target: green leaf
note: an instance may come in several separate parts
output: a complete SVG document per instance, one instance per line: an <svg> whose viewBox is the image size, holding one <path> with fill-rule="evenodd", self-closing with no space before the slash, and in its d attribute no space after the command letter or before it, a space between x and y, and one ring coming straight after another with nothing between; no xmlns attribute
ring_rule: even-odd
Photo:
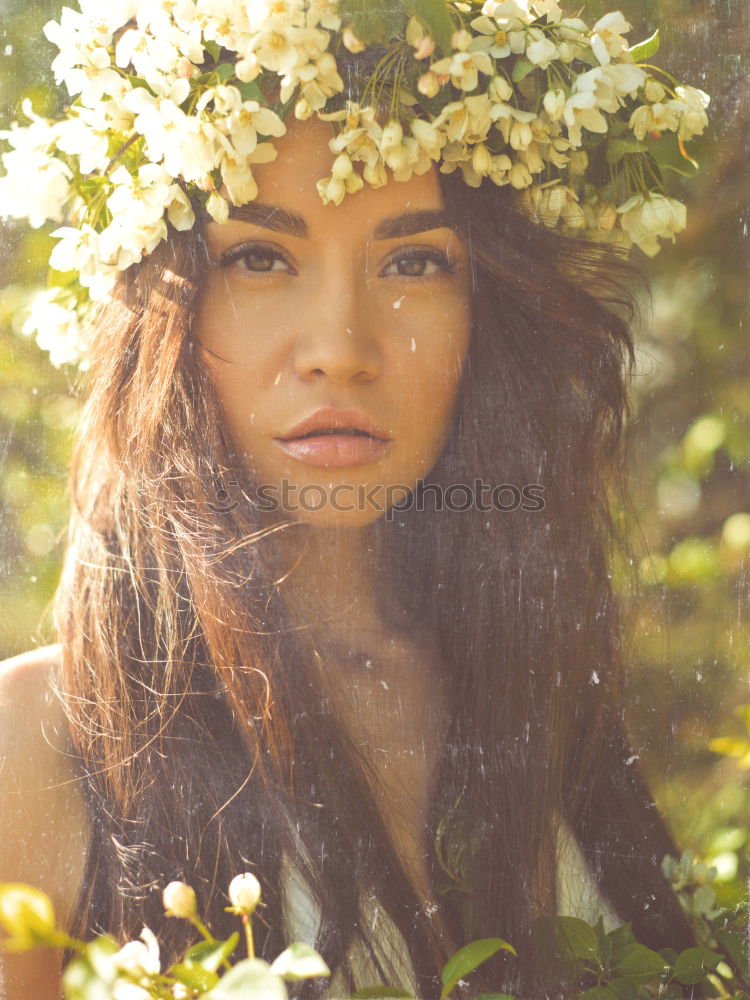
<svg viewBox="0 0 750 1000"><path fill-rule="evenodd" d="M269 963L259 959L247 959L240 962L224 975L216 986L204 994L204 998L212 1000L248 1000L248 994L255 1000L287 1000L287 991L283 978L271 972Z"/></svg>
<svg viewBox="0 0 750 1000"><path fill-rule="evenodd" d="M266 103L266 99L261 89L255 81L245 82L239 81L234 84L240 93L243 101L253 100L257 101L262 105Z"/></svg>
<svg viewBox="0 0 750 1000"><path fill-rule="evenodd" d="M208 990L215 986L219 981L218 975L198 964L188 963L178 963L170 968L168 974L179 982L192 989L201 992Z"/></svg>
<svg viewBox="0 0 750 1000"><path fill-rule="evenodd" d="M599 944L595 929L583 920L573 917L561 916L556 919L558 950L559 948L562 959L591 960L600 961Z"/></svg>
<svg viewBox="0 0 750 1000"><path fill-rule="evenodd" d="M341 0L338 10L344 27L350 24L358 38L367 45L376 42L386 43L391 37L400 35L404 26L404 6L397 0L378 0L377 4L369 0Z"/></svg>
<svg viewBox="0 0 750 1000"><path fill-rule="evenodd" d="M740 934L735 931L729 930L719 930L715 932L715 936L719 944L738 968L743 971L747 969L750 961L748 941L744 934Z"/></svg>
<svg viewBox="0 0 750 1000"><path fill-rule="evenodd" d="M633 977L618 977L608 982L608 988L617 995L618 1000L638 1000L639 983Z"/></svg>
<svg viewBox="0 0 750 1000"><path fill-rule="evenodd" d="M223 962L229 958L235 949L239 940L239 933L235 932L227 941L203 941L188 949L184 957L184 963L188 965L196 965L210 972L217 972Z"/></svg>
<svg viewBox="0 0 750 1000"><path fill-rule="evenodd" d="M679 954L674 967L674 977L681 983L687 985L695 984L706 978L709 972L713 971L721 960L721 956L706 948L700 947L694 947L685 950Z"/></svg>
<svg viewBox="0 0 750 1000"><path fill-rule="evenodd" d="M654 978L660 976L668 966L663 957L658 953L640 944L633 944L619 950L615 957L617 964L617 971L624 976L633 976Z"/></svg>
<svg viewBox="0 0 750 1000"><path fill-rule="evenodd" d="M636 942L632 929L632 924L629 922L615 928L608 933L607 937L610 942L613 951L621 949Z"/></svg>
<svg viewBox="0 0 750 1000"><path fill-rule="evenodd" d="M55 917L53 905L50 898L42 891L22 883L0 883L0 923L12 936L4 942L5 947L12 951L28 950L38 945L48 943L55 933Z"/></svg>
<svg viewBox="0 0 750 1000"><path fill-rule="evenodd" d="M520 57L516 61L513 67L512 74L512 81L518 83L525 79L536 67L530 60Z"/></svg>
<svg viewBox="0 0 750 1000"><path fill-rule="evenodd" d="M233 63L222 63L215 67L214 72L218 75L221 82L224 83L234 75L235 67Z"/></svg>
<svg viewBox="0 0 750 1000"><path fill-rule="evenodd" d="M506 950L516 956L516 951L508 942L498 938L489 938L475 940L461 948L452 955L445 964L441 973L441 978L443 985L442 998L446 997L460 980L466 976L484 962L501 950Z"/></svg>
<svg viewBox="0 0 750 1000"><path fill-rule="evenodd" d="M648 137L644 140L647 144L649 154L661 170L670 170L686 177L694 176L698 168L696 161L687 159L683 156L676 133L666 132L656 139Z"/></svg>
<svg viewBox="0 0 750 1000"><path fill-rule="evenodd" d="M636 63L644 61L651 58L659 49L659 31L657 28L650 37L639 43L629 48L629 51Z"/></svg>
<svg viewBox="0 0 750 1000"><path fill-rule="evenodd" d="M424 25L435 40L438 46L445 55L451 51L451 40L453 32L453 23L444 0L405 0L405 6L409 14L415 17Z"/></svg>
<svg viewBox="0 0 750 1000"><path fill-rule="evenodd" d="M585 991L582 995L582 1000L618 1000L618 994L608 987L602 986L597 986Z"/></svg>
<svg viewBox="0 0 750 1000"><path fill-rule="evenodd" d="M215 62L219 61L221 48L217 42L213 41L204 41L203 46Z"/></svg>
<svg viewBox="0 0 750 1000"><path fill-rule="evenodd" d="M294 942L271 963L271 971L289 981L296 981L319 976L331 976L331 971L318 953L309 945L299 942Z"/></svg>

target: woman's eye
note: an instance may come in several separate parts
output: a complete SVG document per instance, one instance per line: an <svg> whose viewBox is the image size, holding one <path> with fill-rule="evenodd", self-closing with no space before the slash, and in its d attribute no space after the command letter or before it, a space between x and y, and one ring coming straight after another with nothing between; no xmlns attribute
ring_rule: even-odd
<svg viewBox="0 0 750 1000"><path fill-rule="evenodd" d="M399 254L393 258L386 267L384 274L395 265L398 269L397 276L412 278L430 277L441 270L447 273L455 272L455 266L446 255L437 250L419 250Z"/></svg>
<svg viewBox="0 0 750 1000"><path fill-rule="evenodd" d="M455 264L443 253L435 249L425 249L400 253L392 258L381 273L385 278L391 276L417 279L431 277L439 272L450 273L455 272ZM225 252L217 263L217 267L225 267L239 262L242 271L257 274L267 274L280 271L295 273L284 255L272 247L262 244L243 244Z"/></svg>
<svg viewBox="0 0 750 1000"><path fill-rule="evenodd" d="M269 273L280 270L291 269L284 256L278 251L268 246L261 244L244 244L227 251L222 255L218 262L218 267L225 267L236 262L240 262L242 270L252 273ZM274 266L278 260L284 265L281 269Z"/></svg>

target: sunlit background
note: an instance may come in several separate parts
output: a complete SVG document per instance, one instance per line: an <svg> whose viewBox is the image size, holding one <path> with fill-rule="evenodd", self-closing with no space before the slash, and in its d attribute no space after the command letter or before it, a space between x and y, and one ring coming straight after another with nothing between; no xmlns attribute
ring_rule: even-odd
<svg viewBox="0 0 750 1000"><path fill-rule="evenodd" d="M750 283L748 224L750 95L747 83L750 10L747 0L621 0L619 7L631 23L633 43L660 29L662 46L654 61L711 95L710 130L690 145L703 170L696 179L678 183L679 196L688 203L688 231L652 261L636 251L650 278L653 296L638 333L640 369L633 388L635 419L631 487L637 513L630 530L640 553L640 594L629 599L629 725L658 800L681 844L718 866L722 902L739 901L748 875L750 812L750 708L750 620L750 352L744 324ZM11 328L9 316L28 286L43 282L51 242L46 232L0 227L0 658L54 640L50 608L64 546L68 503L66 488L72 433L80 406L73 370L55 370L34 343ZM16 118L22 97L31 97L36 113L52 112L59 100L48 68L53 52L40 27L59 12L60 4L0 0L0 128ZM592 22L609 7L597 0L588 0L582 15Z"/></svg>

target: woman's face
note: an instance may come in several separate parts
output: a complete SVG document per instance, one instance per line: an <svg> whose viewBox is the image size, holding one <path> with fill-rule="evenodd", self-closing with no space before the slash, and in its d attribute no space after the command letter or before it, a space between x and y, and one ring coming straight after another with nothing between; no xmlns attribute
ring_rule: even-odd
<svg viewBox="0 0 750 1000"><path fill-rule="evenodd" d="M260 500L309 523L362 525L374 521L433 467L441 452L450 421L470 337L470 269L467 249L444 219L432 217L444 209L436 169L409 180L347 194L340 205L323 204L314 182L330 174L330 125L314 118L301 122L293 118L285 136L277 141L278 159L255 167L258 199L233 212L227 224L209 223L207 236L210 264L194 334L221 401L235 453L251 469Z"/></svg>

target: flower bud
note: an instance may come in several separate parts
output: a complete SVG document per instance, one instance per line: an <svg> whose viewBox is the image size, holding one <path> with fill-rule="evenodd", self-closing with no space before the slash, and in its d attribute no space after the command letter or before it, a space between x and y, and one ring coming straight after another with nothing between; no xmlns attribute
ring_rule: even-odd
<svg viewBox="0 0 750 1000"><path fill-rule="evenodd" d="M415 51L414 58L419 60L424 59L432 55L435 50L435 41L429 36L425 35L415 47Z"/></svg>
<svg viewBox="0 0 750 1000"><path fill-rule="evenodd" d="M215 192L212 192L209 197L206 204L207 211L217 223L222 224L228 222L229 212L228 202L222 196Z"/></svg>
<svg viewBox="0 0 750 1000"><path fill-rule="evenodd" d="M666 95L665 89L661 83L653 78L649 77L646 81L644 88L644 92L647 100L653 103L655 103L663 101Z"/></svg>
<svg viewBox="0 0 750 1000"><path fill-rule="evenodd" d="M344 27L342 34L342 41L345 47L352 53L357 53L363 51L365 47L365 45L354 32L351 26Z"/></svg>
<svg viewBox="0 0 750 1000"><path fill-rule="evenodd" d="M420 93L429 98L437 95L440 89L440 84L436 75L432 72L428 71L419 78L417 82L417 88Z"/></svg>
<svg viewBox="0 0 750 1000"><path fill-rule="evenodd" d="M236 911L249 916L254 912L261 898L261 889L258 880L252 873L245 873L234 877L229 886L229 898Z"/></svg>
<svg viewBox="0 0 750 1000"><path fill-rule="evenodd" d="M162 894L162 900L166 915L186 919L190 919L197 915L197 901L195 891L188 885L180 881L173 881L166 886Z"/></svg>
<svg viewBox="0 0 750 1000"><path fill-rule="evenodd" d="M341 153L334 161L331 172L333 177L338 180L344 180L352 173L353 167L352 161L347 154Z"/></svg>

